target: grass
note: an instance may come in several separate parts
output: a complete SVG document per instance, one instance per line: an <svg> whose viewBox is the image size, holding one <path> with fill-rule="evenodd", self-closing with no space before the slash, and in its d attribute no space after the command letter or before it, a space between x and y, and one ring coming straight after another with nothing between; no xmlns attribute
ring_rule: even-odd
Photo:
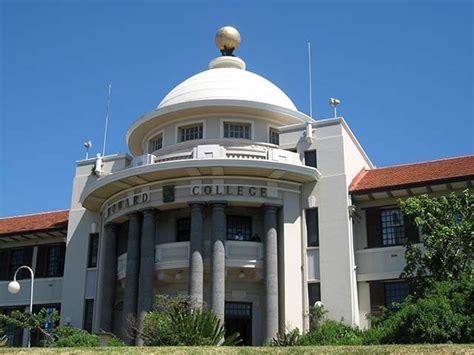
<svg viewBox="0 0 474 355"><path fill-rule="evenodd" d="M270 347L139 347L110 347L88 348L34 348L30 349L20 348L0 348L0 353L31 354L141 354L167 354L180 355L191 354L195 355L214 354L294 354L389 354L400 353L411 354L415 353L422 354L442 353L447 354L474 354L474 344L436 344L434 345L390 345L368 346L317 346L280 348Z"/></svg>

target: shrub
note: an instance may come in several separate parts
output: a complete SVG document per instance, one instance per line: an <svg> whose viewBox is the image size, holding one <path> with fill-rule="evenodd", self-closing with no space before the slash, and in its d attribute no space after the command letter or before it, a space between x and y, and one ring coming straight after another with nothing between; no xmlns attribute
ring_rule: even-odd
<svg viewBox="0 0 474 355"><path fill-rule="evenodd" d="M52 343L52 347L98 347L100 344L99 336L91 334L84 330L75 328L70 326L60 326L56 328L56 339Z"/></svg>
<svg viewBox="0 0 474 355"><path fill-rule="evenodd" d="M127 344L120 339L114 336L109 341L107 345L110 347L116 347L127 346Z"/></svg>
<svg viewBox="0 0 474 355"><path fill-rule="evenodd" d="M278 346L282 347L295 346L301 345L301 338L298 327L294 329L287 333L283 333L283 334L278 333L276 338L273 338L269 345L272 346Z"/></svg>
<svg viewBox="0 0 474 355"><path fill-rule="evenodd" d="M324 308L322 305L315 305L309 307L309 313L308 311L310 331L311 330L315 329L319 327L324 320L325 316L328 312Z"/></svg>
<svg viewBox="0 0 474 355"><path fill-rule="evenodd" d="M301 343L303 345L359 345L363 344L362 332L358 328L354 328L345 324L344 323L332 320L324 320L319 326L302 336Z"/></svg>
<svg viewBox="0 0 474 355"><path fill-rule="evenodd" d="M372 330L372 334L379 334L381 343L442 343L446 342L465 343L472 343L474 339L474 282L470 276L464 274L459 280L451 281L434 282L423 298L408 297L396 312L383 311L381 317L373 322L375 330Z"/></svg>
<svg viewBox="0 0 474 355"><path fill-rule="evenodd" d="M146 314L144 322L144 329L142 335L145 345L156 346L177 346L226 345L236 345L241 341L238 333L225 337L225 330L219 319L209 310L205 308L201 309L192 307L191 303L188 298L182 297L173 297L159 295L156 299L153 311Z"/></svg>

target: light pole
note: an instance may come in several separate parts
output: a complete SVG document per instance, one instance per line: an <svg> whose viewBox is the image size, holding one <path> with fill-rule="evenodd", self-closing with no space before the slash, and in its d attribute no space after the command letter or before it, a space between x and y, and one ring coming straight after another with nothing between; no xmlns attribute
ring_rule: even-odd
<svg viewBox="0 0 474 355"><path fill-rule="evenodd" d="M29 310L31 315L33 312L33 302L34 280L34 274L33 270L29 267L25 265L22 266L21 266L15 271L13 281L11 281L8 285L8 291L12 294L17 294L20 290L21 289L20 285L17 281L16 279L18 271L22 269L28 269L31 275L30 299L30 301ZM31 330L32 329L28 328L28 347L31 347Z"/></svg>

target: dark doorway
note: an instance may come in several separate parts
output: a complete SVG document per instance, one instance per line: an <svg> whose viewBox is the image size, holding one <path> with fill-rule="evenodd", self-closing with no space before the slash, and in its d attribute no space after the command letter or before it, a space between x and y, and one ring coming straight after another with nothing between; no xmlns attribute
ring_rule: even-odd
<svg viewBox="0 0 474 355"><path fill-rule="evenodd" d="M252 346L252 303L234 302L226 302L225 307L225 322L226 334L232 334L238 331L243 341L239 344L242 345Z"/></svg>

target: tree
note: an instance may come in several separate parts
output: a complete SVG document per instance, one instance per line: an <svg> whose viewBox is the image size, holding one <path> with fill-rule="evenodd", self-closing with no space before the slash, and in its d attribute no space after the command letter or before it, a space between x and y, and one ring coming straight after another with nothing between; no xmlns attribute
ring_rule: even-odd
<svg viewBox="0 0 474 355"><path fill-rule="evenodd" d="M436 281L458 280L464 275L472 276L474 263L473 255L474 237L474 195L467 189L460 194L452 193L446 196L438 197L430 197L426 194L400 201L400 206L404 216L417 225L423 234L423 247L407 242L405 255L406 265L400 277L406 279L411 287L414 297L422 297L431 284Z"/></svg>
<svg viewBox="0 0 474 355"><path fill-rule="evenodd" d="M54 312L49 312L43 307L39 312L35 312L31 313L28 311L23 311L15 310L9 315L4 314L0 314L0 321L20 328L27 329L31 331L36 331L43 336L47 344L51 343L53 339L53 333L45 327L47 324L56 323L59 321L59 314L57 310L52 311Z"/></svg>

